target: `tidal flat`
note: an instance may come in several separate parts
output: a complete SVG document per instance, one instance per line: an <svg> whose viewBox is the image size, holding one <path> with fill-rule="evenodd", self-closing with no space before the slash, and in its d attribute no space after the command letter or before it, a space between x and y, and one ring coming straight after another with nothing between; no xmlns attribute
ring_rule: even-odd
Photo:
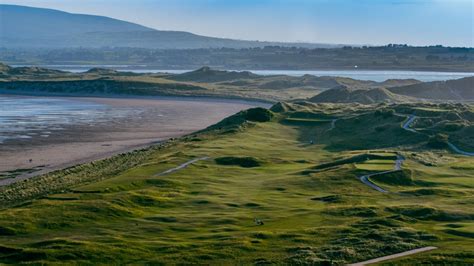
<svg viewBox="0 0 474 266"><path fill-rule="evenodd" d="M26 178L58 169L103 158L131 150L141 148L163 140L184 135L204 128L238 111L258 105L260 103L202 98L157 97L144 99L140 98L57 97L23 96L13 96L1 95L0 100L2 102L0 116L0 185L5 185Z"/></svg>

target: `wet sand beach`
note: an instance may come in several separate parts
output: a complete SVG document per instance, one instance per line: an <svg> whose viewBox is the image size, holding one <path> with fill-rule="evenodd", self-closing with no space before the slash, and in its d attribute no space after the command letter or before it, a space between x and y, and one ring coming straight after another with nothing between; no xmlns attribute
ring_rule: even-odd
<svg viewBox="0 0 474 266"><path fill-rule="evenodd" d="M107 106L112 113L116 111L124 113L127 115L114 116L97 122L64 125L60 130L51 130L48 137L33 135L29 138L13 139L7 140L0 144L0 171L4 176L0 181L0 185L5 185L22 179L78 164L108 157L120 153L144 147L167 139L184 135L202 129L219 121L224 118L241 110L257 106L269 106L261 103L228 100L162 97L149 99L137 98L93 98L61 97L61 99L70 99L95 103ZM31 169L36 167L36 171L30 173L26 170L15 178L5 178L5 173L21 169Z"/></svg>

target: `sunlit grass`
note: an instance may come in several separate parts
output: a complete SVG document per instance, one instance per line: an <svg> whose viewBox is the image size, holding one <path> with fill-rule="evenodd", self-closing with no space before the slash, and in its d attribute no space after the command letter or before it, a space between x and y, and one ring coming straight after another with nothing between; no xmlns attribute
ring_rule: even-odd
<svg viewBox="0 0 474 266"><path fill-rule="evenodd" d="M4 263L32 262L37 263L89 263L240 264L273 263L281 264L336 263L343 264L395 253L423 246L438 246L438 250L399 260L406 264L415 264L421 261L433 263L473 263L472 245L474 173L467 167L474 164L474 158L452 156L448 151L432 151L446 159L433 161L430 153L420 153L424 160L411 155L421 146L390 147L385 142L379 150L349 148L355 143L344 142L343 135L366 146L375 145L362 134L368 130L363 121L370 121L369 129L381 124L394 128L400 124L397 118L380 119L365 113L357 123L348 111L345 123L331 133L327 132L328 124L295 125L282 121L287 114L276 114L271 122L232 125L180 139L166 145L59 172L21 185L13 191L3 190L4 194L21 200L20 204L0 210L0 261ZM357 177L362 174L393 169L396 152L408 155L400 174L373 180L391 193L380 193L362 183ZM236 164L222 165L213 160L222 157L249 157L258 161L260 165L249 168ZM211 157L167 175L156 175L192 159L205 156ZM396 140L408 145L410 135L401 134ZM40 189L48 186L55 189L51 192L35 194ZM372 130L371 135L380 140L385 138ZM359 162L368 155L380 157ZM339 162L320 169L315 166ZM263 221L264 225L256 225L255 219ZM337 145L341 151L328 148ZM307 139L314 139L315 143L309 144ZM32 193L28 195L21 198L21 193ZM345 131L351 125L354 131ZM426 162L437 162L429 166Z"/></svg>

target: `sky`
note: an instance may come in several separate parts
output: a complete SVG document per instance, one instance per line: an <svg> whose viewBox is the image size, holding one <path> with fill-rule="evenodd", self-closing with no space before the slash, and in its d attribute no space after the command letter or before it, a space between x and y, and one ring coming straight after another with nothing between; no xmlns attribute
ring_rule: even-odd
<svg viewBox="0 0 474 266"><path fill-rule="evenodd" d="M133 22L161 30L180 30L202 35L238 39L268 41L385 45L390 43L418 45L474 46L474 0L0 0L0 3L50 8L76 13L102 15Z"/></svg>

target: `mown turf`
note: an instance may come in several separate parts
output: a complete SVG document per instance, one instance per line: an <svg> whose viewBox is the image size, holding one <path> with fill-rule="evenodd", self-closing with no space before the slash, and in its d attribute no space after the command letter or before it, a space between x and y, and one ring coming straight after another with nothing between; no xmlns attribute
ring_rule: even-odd
<svg viewBox="0 0 474 266"><path fill-rule="evenodd" d="M376 115L363 107L339 107L345 112L322 105L301 105L312 114L325 113L339 118L335 129L328 131L329 123L289 124L284 120L295 111L272 113L267 122L248 121L247 113L243 113L198 134L189 136L165 145L54 173L20 184L1 189L3 208L0 212L0 263L20 262L56 264L78 263L221 264L340 264L361 261L425 246L436 246L440 249L394 261L405 264L434 263L457 264L474 264L473 241L474 215L472 211L474 187L474 172L469 166L474 164L474 158L455 155L445 150L428 150L424 137L411 139L412 133L397 130L401 119ZM371 173L391 167L397 152L407 157L400 176L377 177L376 182L391 193L381 193L361 183L357 177L362 173ZM397 138L378 143L367 139L363 132L384 124L394 132L405 132ZM165 175L158 174L193 159L208 156L211 160L201 160L178 171ZM241 163L220 164L218 157L233 162L259 161L258 167L242 167ZM381 140L388 139L374 130L369 135ZM343 139L343 134L352 139L353 144ZM255 219L263 221L264 225L256 225ZM433 153L444 160L434 160ZM398 141L405 146L390 145ZM349 125L354 127L352 132L347 131Z"/></svg>

